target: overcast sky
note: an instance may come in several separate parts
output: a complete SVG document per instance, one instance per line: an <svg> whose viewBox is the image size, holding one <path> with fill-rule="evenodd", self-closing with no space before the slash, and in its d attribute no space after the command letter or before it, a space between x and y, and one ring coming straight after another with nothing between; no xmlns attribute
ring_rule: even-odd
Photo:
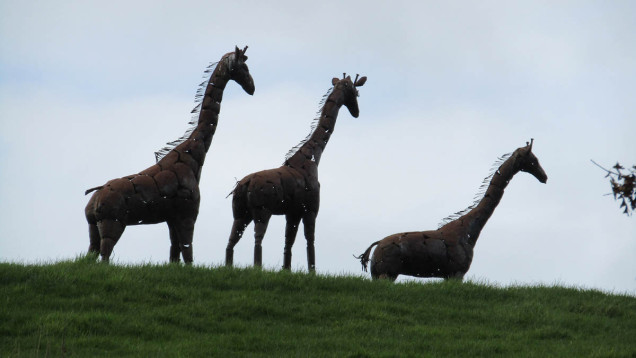
<svg viewBox="0 0 636 358"><path fill-rule="evenodd" d="M38 263L72 259L86 252L89 241L84 209L89 197L83 191L117 177L139 172L154 163L154 151L184 133L204 68L235 47L248 45L248 63L257 88L252 98L233 82L226 87L218 128L202 171L200 212L194 234L195 265L221 265L232 222L230 193L236 180L252 172L280 166L287 151L307 135L319 102L334 78L346 73L369 76L359 96L360 117L355 119L344 108L320 163L321 205L316 231L316 257L318 273L362 275L359 261L351 256L362 253L371 243L393 233L435 229L443 218L468 206L495 159L535 139L533 150L549 177L545 185L521 172L510 182L502 201L480 235L467 279L501 285L555 284L636 294L636 218L622 215L603 173L590 159L609 167L618 161L625 165L636 164L634 137L636 130L636 7L632 1L458 2L416 1L324 1L318 2L182 1L177 5L159 2L3 1L0 9L0 261ZM170 243L166 224L129 226L114 249L113 260L120 264L167 263ZM263 243L263 265L272 270L283 266L284 218L279 216L272 218ZM235 249L235 264L252 265L253 233L251 225ZM293 252L293 269L306 270L305 240L300 229Z"/></svg>

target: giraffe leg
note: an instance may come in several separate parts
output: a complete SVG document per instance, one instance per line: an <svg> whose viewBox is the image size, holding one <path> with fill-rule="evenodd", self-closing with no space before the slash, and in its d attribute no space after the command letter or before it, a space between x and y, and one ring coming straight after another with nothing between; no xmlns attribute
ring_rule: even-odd
<svg viewBox="0 0 636 358"><path fill-rule="evenodd" d="M95 215L95 195L92 195L85 209L85 214L89 227L89 238L90 242L88 250L88 253L98 256L100 252L100 245L101 238Z"/></svg>
<svg viewBox="0 0 636 358"><path fill-rule="evenodd" d="M461 272L456 272L456 273L449 275L445 277L444 278L445 281L449 281L450 280L462 282L464 277L465 273Z"/></svg>
<svg viewBox="0 0 636 358"><path fill-rule="evenodd" d="M254 255L254 266L258 267L262 267L262 246L261 246L268 224L270 216L258 221L255 221L254 234L255 238Z"/></svg>
<svg viewBox="0 0 636 358"><path fill-rule="evenodd" d="M172 223L168 223L169 232L171 244L170 251L169 261L172 263L176 263L180 262L181 251L179 245L179 241L177 235L176 229Z"/></svg>
<svg viewBox="0 0 636 358"><path fill-rule="evenodd" d="M371 261L370 268L371 275L374 280L381 279L386 279L392 281L396 280L403 268L402 265L403 262L400 254L401 246L394 244L396 245L379 246L375 249L381 252L375 251L374 256Z"/></svg>
<svg viewBox="0 0 636 358"><path fill-rule="evenodd" d="M125 226L121 221L109 219L105 219L97 223L99 234L101 238L100 245L100 252L101 258L103 262L109 262L109 259L115 245L123 233Z"/></svg>
<svg viewBox="0 0 636 358"><path fill-rule="evenodd" d="M315 235L314 237L315 229L315 222L317 214L314 212L307 212L303 218L304 233L307 243L307 254L308 268L309 272L315 272L315 252L314 243Z"/></svg>
<svg viewBox="0 0 636 358"><path fill-rule="evenodd" d="M88 249L88 253L91 254L99 254L100 252L100 244L101 238L100 236L98 227L96 223L90 223L89 226L89 232L90 244Z"/></svg>
<svg viewBox="0 0 636 358"><path fill-rule="evenodd" d="M100 251L102 262L108 263L109 261L110 256L116 243L117 242L113 239L109 238L102 238L100 244Z"/></svg>
<svg viewBox="0 0 636 358"><path fill-rule="evenodd" d="M284 251L284 260L283 269L291 270L292 249L297 234L298 228L300 222L300 218L290 217L292 216L286 216L285 242Z"/></svg>
<svg viewBox="0 0 636 358"><path fill-rule="evenodd" d="M170 231L174 233L178 242L178 247L181 254L183 258L184 264L191 265L193 261L193 249L192 245L195 220L194 218L185 218L172 221L169 224L173 229ZM176 249L171 248L171 259L173 250L176 252ZM172 241L172 234L171 239Z"/></svg>
<svg viewBox="0 0 636 358"><path fill-rule="evenodd" d="M225 265L229 267L233 266L233 252L234 247L242 237L244 231L247 226L251 222L251 218L239 218L234 220L228 243L226 249L226 254Z"/></svg>
<svg viewBox="0 0 636 358"><path fill-rule="evenodd" d="M374 277L374 281L376 279L386 279L392 281L390 282L394 282L397 278L397 275L383 274L382 274L377 277Z"/></svg>

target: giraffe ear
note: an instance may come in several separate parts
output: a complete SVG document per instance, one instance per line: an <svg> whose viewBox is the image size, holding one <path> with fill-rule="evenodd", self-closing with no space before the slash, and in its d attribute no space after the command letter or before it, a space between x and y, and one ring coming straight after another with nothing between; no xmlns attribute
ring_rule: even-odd
<svg viewBox="0 0 636 358"><path fill-rule="evenodd" d="M366 82L367 78L366 76L363 76L355 82L354 86L359 87L363 86Z"/></svg>
<svg viewBox="0 0 636 358"><path fill-rule="evenodd" d="M332 78L332 85L334 85L335 87L336 83L338 83L339 79L337 78Z"/></svg>
<svg viewBox="0 0 636 358"><path fill-rule="evenodd" d="M529 153L530 151L531 153L533 144L534 139L532 137L530 142L526 142L526 147Z"/></svg>

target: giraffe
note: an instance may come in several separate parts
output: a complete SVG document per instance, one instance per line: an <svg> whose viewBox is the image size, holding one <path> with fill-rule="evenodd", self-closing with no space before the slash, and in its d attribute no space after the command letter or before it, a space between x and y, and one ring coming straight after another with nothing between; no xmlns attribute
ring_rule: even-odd
<svg viewBox="0 0 636 358"><path fill-rule="evenodd" d="M320 186L318 179L318 166L323 152L333 132L340 107L345 105L353 117L357 118L359 114L357 99L358 95L357 87L363 86L367 77L356 78L353 82L345 73L343 79L333 78L331 90L325 94L317 123L308 137L290 151L281 167L249 174L239 181L233 191L232 207L234 220L226 250L226 266L233 266L233 249L240 239L247 225L254 220L255 243L254 252L254 265L260 267L262 263L262 241L271 215L285 215L286 221L283 269L291 269L292 249L300 222L302 219L307 246L308 271L315 271L315 259L314 240L315 222L319 208Z"/></svg>
<svg viewBox="0 0 636 358"><path fill-rule="evenodd" d="M371 274L373 279L384 278L394 281L400 274L418 277L438 277L446 279L452 278L461 280L469 268L473 257L473 250L481 231L499 203L510 180L520 171L528 172L542 183L547 183L547 176L536 157L532 152L532 141L517 149L513 153L502 156L497 164L501 163L497 170L485 179L482 188L486 189L482 198L466 209L446 219L437 230L397 233L375 242L361 255L356 257L361 261L365 272L372 248L377 245L371 260Z"/></svg>
<svg viewBox="0 0 636 358"><path fill-rule="evenodd" d="M217 126L224 88L230 80L235 80L250 96L255 92L254 84L246 63L246 46L242 51L236 46L234 51L225 54L212 70L213 64L209 66L205 73L212 72L208 80L201 83L197 96L197 106L193 109L192 126L182 137L155 153L157 163L138 173L109 181L104 185L86 190L85 194L95 191L84 210L89 226L90 245L88 252L101 254L102 261L108 262L113 249L127 225L150 224L167 222L171 244L169 258L171 262L179 262L181 254L185 263L189 264L193 263L192 238L200 202L199 181L203 164Z"/></svg>

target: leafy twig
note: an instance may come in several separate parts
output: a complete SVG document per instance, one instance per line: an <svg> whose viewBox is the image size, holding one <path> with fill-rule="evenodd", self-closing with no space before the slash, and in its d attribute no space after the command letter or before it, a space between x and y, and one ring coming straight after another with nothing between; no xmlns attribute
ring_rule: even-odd
<svg viewBox="0 0 636 358"><path fill-rule="evenodd" d="M608 170L597 163L591 160L595 165L602 169L607 173L605 177L609 179L612 189L613 198L621 202L620 208L623 209L623 213L630 216L636 208L636 165L635 165L627 169L617 162L612 168L616 171ZM622 172L627 170L627 173Z"/></svg>

